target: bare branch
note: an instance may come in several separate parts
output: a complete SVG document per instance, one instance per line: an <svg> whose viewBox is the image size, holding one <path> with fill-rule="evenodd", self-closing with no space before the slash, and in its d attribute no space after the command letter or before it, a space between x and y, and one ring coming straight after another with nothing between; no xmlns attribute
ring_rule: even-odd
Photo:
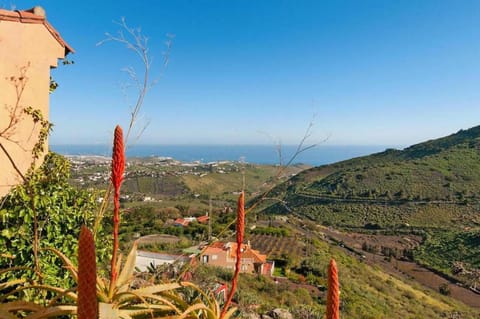
<svg viewBox="0 0 480 319"><path fill-rule="evenodd" d="M312 129L314 125L314 121L316 117L316 114L313 114L312 118L308 125L306 130L298 145L294 154L293 154L285 165L280 165L276 175L277 180L281 177L283 173L294 161L300 154L311 149L328 140L329 136L318 142L311 144L306 144L307 140L312 137ZM290 212L295 214L286 204L286 202L278 198L270 197L268 196L278 184L274 182L274 184L260 195L258 200L253 203L249 208L244 211L246 215L250 213L255 209L263 202L268 199L269 200L274 200L280 203ZM280 159L280 164L282 164L282 147L280 139L276 139L276 149ZM223 233L227 230L236 222L233 219L219 234L220 237ZM263 132L259 132L267 136L271 139L275 141L270 134Z"/></svg>
<svg viewBox="0 0 480 319"><path fill-rule="evenodd" d="M26 86L28 81L27 73L30 63L26 64L28 65L19 68L19 76L11 76L5 79L10 81L15 90L16 96L15 104L12 106L5 105L5 109L7 109L8 113L9 121L7 125L0 132L0 137L5 137L3 138L11 137L15 132L17 124L22 120L24 107L21 104L21 99Z"/></svg>
<svg viewBox="0 0 480 319"><path fill-rule="evenodd" d="M125 18L122 17L119 22L113 22L121 27L116 36L109 33L105 34L106 38L103 40L97 43L97 46L112 41L125 45L127 49L132 50L141 60L143 67L142 73L140 74L132 67L127 67L121 70L126 72L130 79L134 84L138 91L138 93L135 104L131 107L130 120L125 140L127 142L134 126L138 119L139 113L144 101L146 95L149 90L157 81L150 81L150 71L153 60L150 56L148 45L149 38L143 35L141 28L133 28L128 26ZM167 40L165 44L167 50L163 53L164 59L163 68L167 66L173 38L174 36L170 34L167 34ZM143 132L148 125L142 127L141 132ZM123 86L122 89L126 91L127 86Z"/></svg>
<svg viewBox="0 0 480 319"><path fill-rule="evenodd" d="M105 32L105 39L97 43L97 46L102 45L107 42L116 42L124 45L129 50L133 51L140 59L142 63L142 72L138 72L132 67L125 67L122 71L126 72L131 81L137 90L136 101L130 108L130 120L125 138L125 145L129 146L128 141L134 127L139 119L139 115L146 95L151 87L158 82L150 79L150 72L153 61L153 58L151 58L148 46L149 38L143 35L141 28L133 28L128 26L125 18L122 17L119 22L113 22L121 27L116 36ZM112 184L110 183L104 197L103 202L95 221L94 231L95 236L101 220L107 207L108 200L112 189ZM167 33L166 52L162 53L164 57L163 69L167 66L172 43L173 35ZM128 96L127 91L131 84L123 85L122 86L122 93L128 106ZM138 140L150 123L147 120L145 124L140 128L139 132L134 140Z"/></svg>
<svg viewBox="0 0 480 319"><path fill-rule="evenodd" d="M262 196L261 201L266 201L271 200L269 201L274 201L281 204L287 211L291 212L292 210L288 207L287 202L281 199L273 197L263 197Z"/></svg>
<svg viewBox="0 0 480 319"><path fill-rule="evenodd" d="M302 153L317 146L321 143L323 143L328 140L330 136L328 136L322 140L318 142L309 145L305 145L308 139L311 137L312 133L312 128L314 127L315 119L317 115L318 114L314 113L310 122L302 138L297 146L297 148L295 152L287 163L286 165L287 167L291 165L296 158Z"/></svg>
<svg viewBox="0 0 480 319"><path fill-rule="evenodd" d="M26 179L25 177L9 153L3 145L3 144L0 143L0 148L4 153L6 155L12 166L20 177L21 177L23 181L26 181Z"/></svg>

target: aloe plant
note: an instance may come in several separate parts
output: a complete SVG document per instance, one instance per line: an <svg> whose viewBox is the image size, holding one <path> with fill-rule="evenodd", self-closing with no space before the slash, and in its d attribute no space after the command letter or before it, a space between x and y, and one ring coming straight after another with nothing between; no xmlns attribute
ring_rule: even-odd
<svg viewBox="0 0 480 319"><path fill-rule="evenodd" d="M161 318L216 319L220 318L220 308L214 297L203 291L197 286L189 282L178 282L155 284L138 288L132 288L132 283L135 278L134 271L137 245L135 243L122 266L120 255L117 265L120 270L115 286L110 285L109 279L96 276L96 286L95 297L99 302L98 319L117 318ZM9 293L5 294L2 298L13 295L27 289L32 289L38 291L45 290L57 293L56 297L51 299L45 306L33 302L15 301L0 303L0 318L8 319L13 318L18 319L18 315L22 313L28 313L24 318L33 319L53 318L63 315L74 315L82 313L80 298L81 292L77 288L67 289L45 285L24 284L24 280L3 284L0 289L4 289L14 286L19 286ZM86 274L79 272L79 268L68 258L56 249L50 248L62 261L77 285ZM181 289L192 289L199 295L192 301L185 301ZM236 309L232 308L226 314L224 318L231 318Z"/></svg>
<svg viewBox="0 0 480 319"><path fill-rule="evenodd" d="M228 304L221 310L215 298L190 282L173 282L157 284L151 284L136 288L132 286L135 278L135 264L137 252L137 242L132 247L124 262L122 255L118 254L118 228L120 223L119 202L120 187L123 180L123 175L125 160L122 129L117 125L115 132L112 166L112 182L114 189L114 240L111 264L111 272L109 280L100 276L96 273L95 248L93 236L87 226L82 226L79 243L78 267L66 256L60 251L54 248L45 249L56 255L62 262L76 284L75 288L69 289L42 284L30 283L25 280L10 281L0 284L0 290L11 290L0 297L0 318L9 319L13 318L40 319L57 317L67 315L77 315L79 319L108 319L121 318L125 319L142 318L215 319L227 319L232 317L236 310L235 308L227 309ZM26 291L47 292L54 296L42 304L28 301L10 300L9 298ZM191 289L196 293L196 297L192 300L187 301L183 289ZM0 272L16 271L23 267L15 267ZM241 210L243 211L243 196ZM233 296L234 287L231 292Z"/></svg>

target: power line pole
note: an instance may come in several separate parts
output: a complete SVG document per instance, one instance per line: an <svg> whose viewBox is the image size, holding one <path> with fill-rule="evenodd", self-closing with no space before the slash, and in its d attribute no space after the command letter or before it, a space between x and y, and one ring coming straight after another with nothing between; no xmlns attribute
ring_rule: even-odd
<svg viewBox="0 0 480 319"><path fill-rule="evenodd" d="M211 193L209 196L209 202L208 225L208 241L211 241L212 237L212 204Z"/></svg>

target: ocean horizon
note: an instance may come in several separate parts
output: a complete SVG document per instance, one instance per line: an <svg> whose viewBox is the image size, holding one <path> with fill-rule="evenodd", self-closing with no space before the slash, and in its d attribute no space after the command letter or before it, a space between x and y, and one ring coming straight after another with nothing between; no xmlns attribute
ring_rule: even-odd
<svg viewBox="0 0 480 319"><path fill-rule="evenodd" d="M127 147L126 153L127 157L169 157L184 162L190 162L199 161L205 163L219 161L244 161L248 163L261 164L280 164L280 157L276 147L273 145L154 145L140 144ZM297 155L291 164L307 164L313 166L317 166L381 152L388 148L396 148L400 149L404 147L379 145L361 146L357 145L353 146L344 146L318 145ZM56 145L54 144L49 146L51 151L64 155L93 155L110 157L112 149L111 145ZM281 163L284 164L288 163L297 150L297 145L282 145Z"/></svg>

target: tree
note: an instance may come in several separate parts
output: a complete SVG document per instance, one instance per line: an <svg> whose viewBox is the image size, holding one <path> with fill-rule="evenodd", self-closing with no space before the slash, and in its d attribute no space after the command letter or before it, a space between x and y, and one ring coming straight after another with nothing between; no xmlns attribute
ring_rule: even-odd
<svg viewBox="0 0 480 319"><path fill-rule="evenodd" d="M446 295L446 296L451 294L451 290L448 284L449 283L444 283L439 286L439 291L442 295Z"/></svg>
<svg viewBox="0 0 480 319"><path fill-rule="evenodd" d="M49 153L45 158L43 165L36 171L26 176L26 182L14 188L3 200L0 213L0 269L21 265L32 269L19 273L7 273L3 276L30 278L39 274L42 282L47 283L62 283L64 287L69 287L72 283L68 278L67 271L63 266L61 260L45 249L54 247L62 251L66 256L73 257L76 253L80 228L79 225L93 225L97 206L94 193L72 187L68 182L70 174L70 164L65 158L54 153ZM101 235L96 237L99 256L100 261L106 257L106 248L108 244L101 230Z"/></svg>

